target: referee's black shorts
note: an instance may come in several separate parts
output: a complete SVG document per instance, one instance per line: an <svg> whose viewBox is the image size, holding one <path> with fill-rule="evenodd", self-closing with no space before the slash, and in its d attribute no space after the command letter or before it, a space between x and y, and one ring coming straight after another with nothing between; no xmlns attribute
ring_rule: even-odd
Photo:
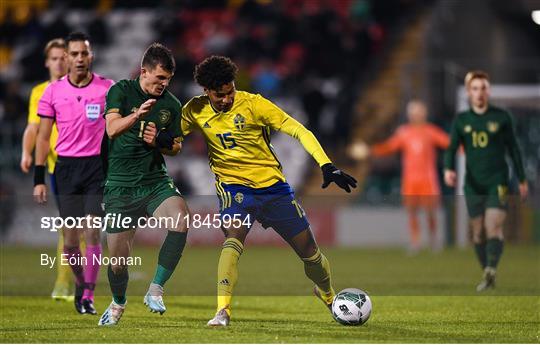
<svg viewBox="0 0 540 345"><path fill-rule="evenodd" d="M68 157L58 156L54 172L58 194L60 216L64 218L69 217L83 217L87 215L103 216L104 212L102 206L104 179L105 179L101 156L79 157Z"/></svg>

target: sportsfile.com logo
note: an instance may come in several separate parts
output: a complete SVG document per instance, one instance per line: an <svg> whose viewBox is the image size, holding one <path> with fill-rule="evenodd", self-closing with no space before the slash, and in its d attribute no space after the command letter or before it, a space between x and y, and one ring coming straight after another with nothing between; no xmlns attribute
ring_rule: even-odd
<svg viewBox="0 0 540 345"><path fill-rule="evenodd" d="M151 218L142 217L135 219L131 217L120 214L111 213L106 215L103 217L99 217L88 215L84 217L41 217L41 228L50 230L51 231L56 231L59 229L99 229L104 232L107 228L127 229L137 228L147 228L154 229L164 227L178 227L182 218L180 214L176 219L172 217Z"/></svg>
<svg viewBox="0 0 540 345"><path fill-rule="evenodd" d="M244 226L251 227L251 219L249 214L244 216L239 214L208 214L204 215L200 214L179 214L175 217L141 217L135 218L114 213L110 213L103 217L99 217L88 215L84 217L51 217L47 216L41 218L40 228L55 232L61 229L98 229L102 231L109 229L121 230L142 229L165 229L178 228L184 224L190 229L205 229L238 228Z"/></svg>

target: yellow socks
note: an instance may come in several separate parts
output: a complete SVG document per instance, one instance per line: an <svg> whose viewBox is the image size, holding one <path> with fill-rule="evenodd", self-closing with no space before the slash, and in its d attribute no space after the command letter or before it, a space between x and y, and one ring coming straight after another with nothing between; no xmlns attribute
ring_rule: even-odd
<svg viewBox="0 0 540 345"><path fill-rule="evenodd" d="M317 248L317 252L313 256L306 258L301 258L304 262L304 268L306 276L315 283L320 292L322 297L325 301L328 304L332 303L335 293L332 287L330 267L329 263L326 257Z"/></svg>
<svg viewBox="0 0 540 345"><path fill-rule="evenodd" d="M217 290L218 294L217 299L217 311L225 309L230 317L231 313L231 303L233 290L238 278L238 269L237 264L243 250L243 244L238 240L234 238L227 238L223 244L218 266L218 277Z"/></svg>
<svg viewBox="0 0 540 345"><path fill-rule="evenodd" d="M232 238L228 238L223 244L218 266L217 301L217 311L224 309L231 316L231 303L234 287L238 279L238 262L243 250L243 245L239 240ZM312 256L307 258L303 258L306 276L313 281L317 286L323 298L327 304L332 303L335 293L332 287L330 267L328 260L319 250Z"/></svg>

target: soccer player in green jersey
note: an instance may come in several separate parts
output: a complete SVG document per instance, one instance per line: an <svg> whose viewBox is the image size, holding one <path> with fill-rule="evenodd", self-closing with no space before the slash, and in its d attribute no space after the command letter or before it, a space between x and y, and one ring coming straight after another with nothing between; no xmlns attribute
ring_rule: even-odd
<svg viewBox="0 0 540 345"><path fill-rule="evenodd" d="M513 120L510 114L506 111L489 104L490 86L488 74L482 71L470 71L465 78L465 84L470 104L470 109L457 115L452 126L451 135L451 143L445 155L445 164L444 178L447 185L452 187L456 186L455 159L456 150L461 143L464 147L466 158L466 167L464 191L469 215L473 241L477 257L484 271L482 282L476 287L479 292L495 286L496 269L503 250L503 226L506 215L507 198L509 181L508 168L504 154L508 152L513 162L519 181L519 192L522 199L527 198L528 188L521 157L514 130Z"/></svg>
<svg viewBox="0 0 540 345"><path fill-rule="evenodd" d="M105 210L108 216L119 215L129 223L127 227L117 221L107 225L107 239L110 256L118 259L121 264L108 266L108 277L113 298L112 302L99 321L99 325L116 325L123 313L126 302L126 291L129 277L127 266L122 264L130 255L137 221L148 215L161 219L172 218L179 221L167 225L167 235L159 252L158 263L154 278L144 299L144 303L154 312L163 314L166 309L162 298L164 285L174 271L179 261L185 245L187 234L186 216L188 212L187 206L167 172L163 155L176 155L181 149L181 143L173 138L180 137L180 127L181 103L166 89L175 71L175 61L169 49L158 43L154 43L145 51L141 64L140 76L133 80L122 80L112 86L108 93L105 115L106 119L106 129L109 139L108 170L104 193Z"/></svg>

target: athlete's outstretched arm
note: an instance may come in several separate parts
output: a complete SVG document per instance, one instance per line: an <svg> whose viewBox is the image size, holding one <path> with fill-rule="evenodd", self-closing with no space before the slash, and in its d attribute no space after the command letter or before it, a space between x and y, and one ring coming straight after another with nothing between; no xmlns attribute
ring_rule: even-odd
<svg viewBox="0 0 540 345"><path fill-rule="evenodd" d="M393 154L401 150L402 144L402 137L398 129L392 136L383 142L373 145L370 150L371 154L376 157L384 156Z"/></svg>
<svg viewBox="0 0 540 345"><path fill-rule="evenodd" d="M312 132L307 129L300 123L293 118L289 116L288 118L285 118L278 130L291 136L299 141L307 152L312 156L321 167L326 164L331 162L324 150Z"/></svg>
<svg viewBox="0 0 540 345"><path fill-rule="evenodd" d="M254 109L257 114L263 114L262 119L263 124L267 125L274 129L285 133L298 140L309 154L314 158L322 169L323 177L323 181L322 188L326 188L331 182L335 182L339 187L350 193L351 187L356 188L357 181L351 176L335 167L314 135L300 123L291 117L273 103L259 96L255 104Z"/></svg>
<svg viewBox="0 0 540 345"><path fill-rule="evenodd" d="M324 150L312 132L307 129L301 124L290 116L288 116L282 123L281 127L279 130L298 140L302 144L305 149L317 162L321 168L323 173L323 180L322 189L326 188L331 182L335 182L339 187L350 193L351 187L356 188L357 181L351 176L340 170L334 166L324 151Z"/></svg>
<svg viewBox="0 0 540 345"><path fill-rule="evenodd" d="M436 146L444 150L448 148L450 144L450 139L447 133L436 125L430 125L429 130L430 135Z"/></svg>

